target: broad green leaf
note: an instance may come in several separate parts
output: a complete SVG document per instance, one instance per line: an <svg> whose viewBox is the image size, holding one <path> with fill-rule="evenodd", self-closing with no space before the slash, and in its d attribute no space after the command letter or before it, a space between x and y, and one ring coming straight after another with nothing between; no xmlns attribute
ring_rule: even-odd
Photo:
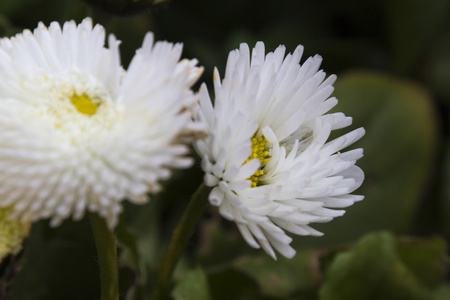
<svg viewBox="0 0 450 300"><path fill-rule="evenodd" d="M172 292L173 299L178 300L188 300L192 299L201 300L207 300L211 299L208 284L207 277L204 271L201 267L197 267L197 268L190 271L184 276L184 279L177 283L177 284Z"/></svg>
<svg viewBox="0 0 450 300"><path fill-rule="evenodd" d="M436 236L427 239L409 238L401 238L397 243L397 251L402 261L423 285L429 288L434 288L440 285L449 270L449 263L447 255L447 243L441 238Z"/></svg>
<svg viewBox="0 0 450 300"><path fill-rule="evenodd" d="M336 132L339 135L359 127L365 127L366 135L348 149L364 148L364 157L356 163L365 172L365 180L362 185L354 194L365 195L365 199L346 209L346 214L325 224L312 224L313 227L325 233L324 237L317 238L307 237L297 238L298 245L328 245L351 241L370 231L388 229L398 233L409 233L413 219L424 191L433 160L436 153L437 136L436 121L430 96L421 88L409 82L381 74L365 72L354 72L337 78L335 96L339 99L339 103L334 110L343 112L353 118L354 125Z"/></svg>
<svg viewBox="0 0 450 300"><path fill-rule="evenodd" d="M437 290L433 296L432 300L446 300L450 299L450 285L443 285Z"/></svg>
<svg viewBox="0 0 450 300"><path fill-rule="evenodd" d="M326 300L330 299L335 300L358 300L362 299L367 300L375 299L392 300L422 300L430 299L432 294L430 290L425 287L420 280L408 267L416 262L410 260L408 265L404 263L397 247L398 245L393 235L387 232L371 233L364 237L351 249L337 255L327 272L325 282L320 292L320 300ZM435 260L436 256L433 254L422 253L431 260Z"/></svg>

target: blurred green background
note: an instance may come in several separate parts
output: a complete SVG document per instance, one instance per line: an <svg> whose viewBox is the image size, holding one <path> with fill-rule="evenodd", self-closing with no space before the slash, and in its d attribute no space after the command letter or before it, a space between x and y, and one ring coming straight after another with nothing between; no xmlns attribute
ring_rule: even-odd
<svg viewBox="0 0 450 300"><path fill-rule="evenodd" d="M298 251L292 261L281 258L276 262L263 253L247 246L232 223L222 219L215 208L208 207L191 240L176 272L172 295L173 299L344 299L426 299L439 300L450 299L448 244L450 236L450 119L450 0L378 0L358 1L354 0L238 1L175 0L171 1L115 0L0 0L0 34L8 38L26 28L33 29L40 20L47 25L52 21L81 20L88 15L121 40L122 65L127 66L147 31L154 31L156 39L184 43L184 57L198 59L206 69L201 81L211 86L214 65L223 74L228 53L244 41L252 45L263 40L269 52L282 43L292 52L299 43L305 46L304 59L318 53L324 58L322 67L328 74L338 74L334 95L341 101L335 109L354 118L354 125L335 134L341 134L354 128L365 126L366 136L350 148L364 147L365 157L357 164L365 170L366 180L357 193L365 195L365 200L347 209L346 216L313 227L325 233L323 237L295 237L293 244ZM76 223L67 219L59 228L51 229L45 221L34 224L23 250L18 256L7 258L0 266L0 299L99 299L99 276L95 247L87 219ZM148 299L158 261L184 208L193 192L203 179L198 160L191 170L177 171L171 180L165 183L166 190L143 207L127 204L118 229L121 299Z"/></svg>

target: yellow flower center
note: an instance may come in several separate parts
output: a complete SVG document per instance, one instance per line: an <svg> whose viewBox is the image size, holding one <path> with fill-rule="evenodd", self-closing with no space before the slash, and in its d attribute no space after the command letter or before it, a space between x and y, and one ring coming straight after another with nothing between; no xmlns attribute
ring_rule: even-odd
<svg viewBox="0 0 450 300"><path fill-rule="evenodd" d="M260 163L261 161L261 166L253 175L248 178L251 182L251 187L255 187L257 186L259 181L259 177L263 175L264 173L263 168L268 161L269 153L269 152L265 150L266 142L267 144L267 139L263 136L262 136L258 138L254 137L251 139L252 143L252 151L250 155L246 161L245 160L244 164L255 158L259 159Z"/></svg>
<svg viewBox="0 0 450 300"><path fill-rule="evenodd" d="M71 102L80 113L85 114L89 116L95 114L98 106L98 102L93 102L90 98L83 94L84 95L78 96L78 95L74 93L71 99Z"/></svg>

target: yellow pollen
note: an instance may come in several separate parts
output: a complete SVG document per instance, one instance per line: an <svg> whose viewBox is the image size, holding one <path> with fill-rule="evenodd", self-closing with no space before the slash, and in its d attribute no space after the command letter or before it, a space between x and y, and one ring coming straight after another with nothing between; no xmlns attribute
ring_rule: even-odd
<svg viewBox="0 0 450 300"><path fill-rule="evenodd" d="M90 98L83 94L84 95L78 96L78 95L74 93L71 99L71 102L80 113L85 114L89 116L95 114L98 106L98 103L93 102Z"/></svg>
<svg viewBox="0 0 450 300"><path fill-rule="evenodd" d="M259 181L259 177L263 175L265 173L262 169L267 162L268 162L269 152L265 150L265 146L267 142L267 139L263 136L262 136L258 138L254 137L251 139L252 143L252 151L250 155L246 161L243 163L245 164L256 157L261 162L261 166L260 169L256 171L253 175L248 178L251 182L251 187L255 187L257 186Z"/></svg>

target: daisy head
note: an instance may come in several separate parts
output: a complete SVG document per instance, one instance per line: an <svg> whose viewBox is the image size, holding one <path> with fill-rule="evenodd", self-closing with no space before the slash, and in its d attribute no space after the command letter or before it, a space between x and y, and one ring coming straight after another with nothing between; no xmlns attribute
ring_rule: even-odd
<svg viewBox="0 0 450 300"><path fill-rule="evenodd" d="M121 210L121 200L127 199L134 203L144 203L147 199L147 193L157 192L160 188L159 180L168 178L171 167L186 167L191 165L191 159L185 156L188 150L184 142L202 130L202 126L191 121L192 110L198 99L190 89L203 70L196 66L197 60L180 60L182 45L165 42L154 42L152 33L146 34L141 48L137 50L127 70L120 65L119 43L113 35L108 36L108 47L105 47L105 29L99 25L93 26L91 19L87 18L77 25L74 21L64 23L62 27L55 21L48 27L41 23L33 32L26 30L14 37L0 39L0 207L12 206L12 217L19 217L24 221L51 217L51 224L56 225L69 216L79 220L87 210L99 213L113 227Z"/></svg>
<svg viewBox="0 0 450 300"><path fill-rule="evenodd" d="M261 247L275 259L275 249L288 259L296 254L290 244L292 240L285 231L300 235L323 235L309 226L314 222L326 222L344 214L343 210L330 209L350 206L356 201L362 200L363 196L349 194L361 185L365 174L354 164L363 154L362 149L340 152L345 148L362 137L365 132L362 127L328 142L330 131L351 125L352 119L341 113L326 113L339 102L331 96L336 76L332 75L327 78L325 73L319 69L322 60L320 56L311 57L300 65L303 47L299 45L294 52L285 56L285 46L280 46L272 53L265 54L264 44L259 41L251 53L247 44L241 44L240 49L230 52L224 77L221 82L217 69L214 74L214 106L211 101L205 84L200 89L200 105L195 118L207 124L210 135L195 143L196 150L202 158L202 168L205 173L204 182L213 189L209 196L210 204L217 206L222 216L236 223L242 235L249 245L255 248Z"/></svg>

